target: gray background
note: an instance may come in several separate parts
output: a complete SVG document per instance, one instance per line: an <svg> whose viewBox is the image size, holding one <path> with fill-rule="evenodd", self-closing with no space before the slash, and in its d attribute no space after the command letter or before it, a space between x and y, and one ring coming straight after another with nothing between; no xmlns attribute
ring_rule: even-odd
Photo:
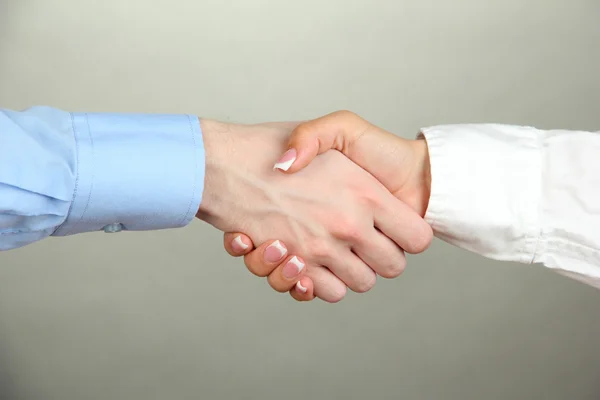
<svg viewBox="0 0 600 400"><path fill-rule="evenodd" d="M398 280L381 282L367 295L351 295L340 304L296 304L247 272L240 260L230 259L222 249L220 233L197 221L188 228L172 231L107 235L98 233L48 241L0 255L0 398L5 399L360 399L600 399L600 292L541 268L492 262L437 241L426 255L410 258L407 272ZM251 122L308 118L346 107L407 138L424 125L459 122L502 122L559 128L600 129L600 4L597 0L423 1L362 0L294 1L260 0L174 0L82 1L0 0L0 106L18 109L41 103L75 111L185 112L218 119Z"/></svg>

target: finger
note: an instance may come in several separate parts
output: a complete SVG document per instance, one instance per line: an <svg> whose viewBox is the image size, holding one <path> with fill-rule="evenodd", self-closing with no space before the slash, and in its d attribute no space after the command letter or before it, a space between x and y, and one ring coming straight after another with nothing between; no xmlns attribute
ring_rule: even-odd
<svg viewBox="0 0 600 400"><path fill-rule="evenodd" d="M375 221L375 225L380 231L408 253L415 254L422 252L428 248L432 240L433 236L432 228L423 218L407 205L388 193L384 193L383 202L380 207L376 208L374 213Z"/></svg>
<svg viewBox="0 0 600 400"><path fill-rule="evenodd" d="M274 271L288 254L288 250L284 243L278 240L271 240L262 244L255 250L244 256L244 261L246 266L251 273L260 277L266 277Z"/></svg>
<svg viewBox="0 0 600 400"><path fill-rule="evenodd" d="M375 285L376 279L376 273L355 254L348 248L339 252L326 263L327 268L332 272L349 288L353 291L359 293L363 293L369 290Z"/></svg>
<svg viewBox="0 0 600 400"><path fill-rule="evenodd" d="M346 285L328 269L322 266L308 265L305 274L306 277L310 278L314 285L314 295L324 301L331 303L336 303L340 301L345 297L347 290Z"/></svg>
<svg viewBox="0 0 600 400"><path fill-rule="evenodd" d="M305 167L319 154L332 149L338 150L348 156L347 151L351 145L361 134L374 126L357 115L348 111L338 111L320 118L300 124L293 130L288 143L288 149L276 163L274 168L285 172L293 173Z"/></svg>
<svg viewBox="0 0 600 400"><path fill-rule="evenodd" d="M305 263L303 259L297 256L289 256L271 273L268 276L268 281L271 287L277 291L283 293L288 291L294 287L305 270Z"/></svg>
<svg viewBox="0 0 600 400"><path fill-rule="evenodd" d="M249 253L254 250L254 245L250 238L244 234L238 233L224 233L224 245L225 249L231 256L238 257Z"/></svg>
<svg viewBox="0 0 600 400"><path fill-rule="evenodd" d="M353 252L366 264L379 275L385 278L394 278L399 276L404 270L406 266L406 258L403 250L393 241L376 229L373 228L372 232L365 235L364 239L352 247Z"/></svg>
<svg viewBox="0 0 600 400"><path fill-rule="evenodd" d="M310 301L315 298L314 291L314 285L311 279L307 277L304 277L299 280L289 292L292 297L296 300L302 302Z"/></svg>

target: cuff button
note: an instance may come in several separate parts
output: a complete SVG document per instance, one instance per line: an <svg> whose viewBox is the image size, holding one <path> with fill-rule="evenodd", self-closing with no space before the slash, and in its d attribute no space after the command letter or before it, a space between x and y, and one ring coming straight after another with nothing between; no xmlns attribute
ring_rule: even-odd
<svg viewBox="0 0 600 400"><path fill-rule="evenodd" d="M115 233L119 232L123 230L123 225L120 223L113 223L105 226L104 225L103 231L106 233Z"/></svg>

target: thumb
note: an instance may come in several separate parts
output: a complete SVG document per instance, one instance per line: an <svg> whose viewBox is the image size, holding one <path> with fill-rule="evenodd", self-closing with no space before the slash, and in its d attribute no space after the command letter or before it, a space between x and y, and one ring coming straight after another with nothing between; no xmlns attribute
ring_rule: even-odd
<svg viewBox="0 0 600 400"><path fill-rule="evenodd" d="M294 173L304 168L318 155L332 149L337 150L348 156L348 152L353 142L371 127L370 123L352 112L346 111L340 111L300 124L293 130L288 143L288 149L275 164L274 168L288 173Z"/></svg>

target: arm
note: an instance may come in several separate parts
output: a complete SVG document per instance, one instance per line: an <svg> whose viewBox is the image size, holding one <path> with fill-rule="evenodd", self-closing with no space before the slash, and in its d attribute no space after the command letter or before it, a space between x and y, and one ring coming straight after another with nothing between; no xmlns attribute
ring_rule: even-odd
<svg viewBox="0 0 600 400"><path fill-rule="evenodd" d="M494 259L527 263L539 263L594 286L600 289L600 134L580 131L553 130L547 131L526 126L489 125L456 125L427 128L421 132L427 141L430 155L432 183L428 210L426 216L437 236L450 243Z"/></svg>
<svg viewBox="0 0 600 400"><path fill-rule="evenodd" d="M289 150L275 165L286 173L293 173L303 168L317 155L333 148L341 152L370 172L401 200L406 201L432 225L436 236L454 245L494 259L527 263L538 263L600 288L600 173L600 133L558 130L546 131L529 127L489 124L439 126L423 129L418 140L406 140L393 135L348 112L332 114L300 126L293 133L289 143Z"/></svg>
<svg viewBox="0 0 600 400"><path fill-rule="evenodd" d="M186 226L195 216L222 230L246 230L257 243L267 242L270 231L290 243L290 249L304 254L303 259L287 255L287 248L278 244L269 249L297 271L296 276L283 283L292 285L305 274L313 281L316 295L328 301L339 301L345 294L347 286L357 291L368 291L375 283L375 273L395 275L400 273L406 260L398 245L417 253L431 241L431 228L408 208L392 196L372 177L341 156L323 157L315 166L294 177L283 177L271 168L267 160L280 152L294 125L288 124L239 125L225 124L184 115L150 115L67 113L59 110L40 107L21 112L0 109L0 245L2 249L16 248L50 236L62 236L91 231L118 232L128 230L148 230ZM407 224L413 232L409 234L400 227ZM328 183L334 177L338 178L336 186Z"/></svg>
<svg viewBox="0 0 600 400"><path fill-rule="evenodd" d="M178 115L89 114L67 112L45 107L38 107L20 112L0 109L0 250L17 248L50 236L62 236L91 231L150 230L185 226L192 220L200 204L204 180L204 152L200 127L197 117Z"/></svg>

